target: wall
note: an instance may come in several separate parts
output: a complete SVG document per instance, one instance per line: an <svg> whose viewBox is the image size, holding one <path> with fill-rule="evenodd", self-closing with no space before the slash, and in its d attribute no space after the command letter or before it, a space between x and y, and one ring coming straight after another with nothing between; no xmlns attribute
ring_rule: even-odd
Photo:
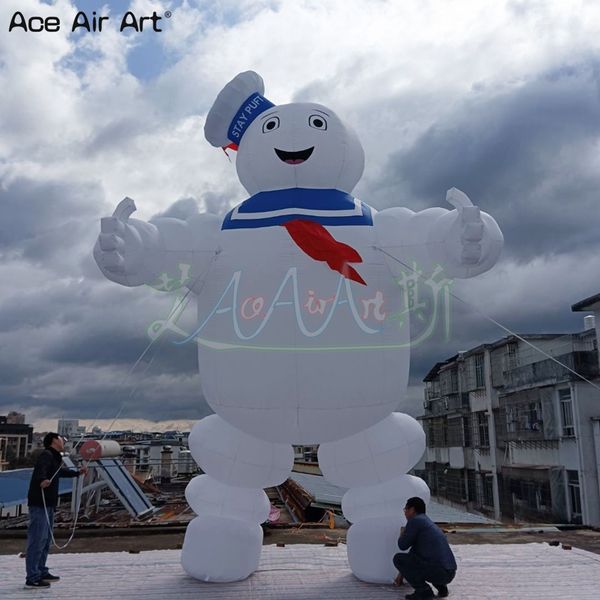
<svg viewBox="0 0 600 600"><path fill-rule="evenodd" d="M600 526L600 507L599 474L600 467L597 463L594 442L592 417L600 417L600 391L585 382L573 384L574 409L579 452L581 463L579 476L582 498L584 524L596 526Z"/></svg>

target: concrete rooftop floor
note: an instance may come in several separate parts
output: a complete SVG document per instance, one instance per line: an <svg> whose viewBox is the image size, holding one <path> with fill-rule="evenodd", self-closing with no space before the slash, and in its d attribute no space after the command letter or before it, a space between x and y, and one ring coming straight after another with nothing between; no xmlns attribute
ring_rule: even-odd
<svg viewBox="0 0 600 600"><path fill-rule="evenodd" d="M151 600L197 598L208 600L378 600L402 598L412 589L408 586L397 587L363 583L352 575L348 566L345 546L289 545L285 547L264 546L259 571L245 581L231 584L208 584L197 581L184 574L179 562L179 550L148 551L136 554L110 552L100 553L50 555L48 563L50 570L63 578L48 590L23 590L25 575L24 560L14 555L0 556L0 598L15 600L26 598L83 598L94 600L122 598ZM459 567L456 579L450 586L450 598L465 600L486 600L497 599L530 600L541 598L548 600L597 600L600 596L600 556L580 549L566 550L541 543L496 545L453 545Z"/></svg>

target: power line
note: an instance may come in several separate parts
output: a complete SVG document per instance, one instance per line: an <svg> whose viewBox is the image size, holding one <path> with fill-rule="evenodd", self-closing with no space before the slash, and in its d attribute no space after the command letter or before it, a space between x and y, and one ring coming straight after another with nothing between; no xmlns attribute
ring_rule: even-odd
<svg viewBox="0 0 600 600"><path fill-rule="evenodd" d="M498 321L486 313L477 306L472 303L465 300L448 290L450 296L478 313L483 317L510 335L521 341L541 354L567 370L599 391L600 391L600 386L591 381L581 374L531 342ZM373 247L400 264L424 280L427 280L420 271L411 267L385 250L377 246Z"/></svg>

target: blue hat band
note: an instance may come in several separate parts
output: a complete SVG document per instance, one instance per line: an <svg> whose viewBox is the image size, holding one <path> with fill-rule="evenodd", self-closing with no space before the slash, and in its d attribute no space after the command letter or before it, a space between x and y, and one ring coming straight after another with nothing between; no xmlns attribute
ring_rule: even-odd
<svg viewBox="0 0 600 600"><path fill-rule="evenodd" d="M263 112L275 106L275 105L259 93L254 93L244 101L232 120L228 130L228 139L237 144L240 142L242 137L252 122Z"/></svg>

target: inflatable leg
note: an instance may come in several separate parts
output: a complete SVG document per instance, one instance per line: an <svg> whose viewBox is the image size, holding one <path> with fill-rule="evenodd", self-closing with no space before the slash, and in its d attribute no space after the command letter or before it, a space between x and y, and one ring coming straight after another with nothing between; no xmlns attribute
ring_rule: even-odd
<svg viewBox="0 0 600 600"><path fill-rule="evenodd" d="M270 443L254 438L235 428L216 415L210 415L195 425L190 436L189 444L193 457L206 474L194 478L186 489L186 498L197 516L188 526L182 551L182 566L189 575L202 581L227 582L242 580L254 572L258 566L262 544L263 534L260 524L268 518L270 504L263 488L280 484L287 479L293 465L293 451L290 445Z"/></svg>
<svg viewBox="0 0 600 600"><path fill-rule="evenodd" d="M355 576L364 581L376 583L392 583L397 574L393 561L401 526L405 524L403 509L406 500L412 496L418 496L429 502L429 489L421 479L405 474L420 460L425 448L425 436L420 424L410 416L399 413L393 413L381 422L350 437L319 446L319 463L324 476L333 483L349 489L344 496L342 503L343 513L352 524L347 534L347 547L349 564Z"/></svg>

